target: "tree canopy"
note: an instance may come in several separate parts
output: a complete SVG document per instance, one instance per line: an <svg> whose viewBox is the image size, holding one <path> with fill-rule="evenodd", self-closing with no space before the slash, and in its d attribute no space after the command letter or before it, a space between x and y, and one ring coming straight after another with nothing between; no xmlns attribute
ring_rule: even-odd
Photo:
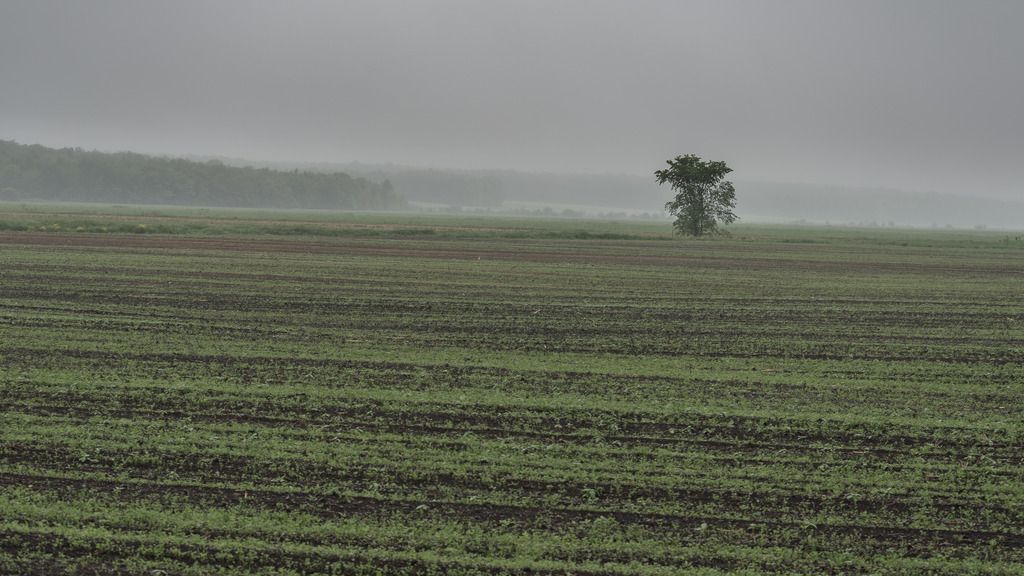
<svg viewBox="0 0 1024 576"><path fill-rule="evenodd" d="M732 183L723 179L732 170L722 161L703 161L697 155L684 155L667 161L668 168L654 172L659 185L669 183L676 196L664 206L675 217L674 226L677 233L685 235L700 236L722 233L720 226L730 224L738 218L733 211L735 207L735 190Z"/></svg>
<svg viewBox="0 0 1024 576"><path fill-rule="evenodd" d="M356 210L402 208L407 204L394 190L390 182L374 182L339 172L329 174L227 166L218 161L198 162L175 158L155 157L132 153L104 153L73 148L55 149L0 140L0 200L23 200L242 207L301 208Z"/></svg>

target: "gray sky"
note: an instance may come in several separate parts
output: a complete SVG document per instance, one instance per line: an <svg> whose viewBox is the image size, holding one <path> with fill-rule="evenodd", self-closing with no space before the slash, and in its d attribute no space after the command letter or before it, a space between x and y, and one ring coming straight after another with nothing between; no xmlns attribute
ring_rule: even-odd
<svg viewBox="0 0 1024 576"><path fill-rule="evenodd" d="M1024 1L778 1L405 1L98 1L0 0L0 138L49 145L176 154L215 154L264 160L388 162L440 167L649 174L670 157L688 152L729 162L736 178L878 186L1024 199Z"/></svg>

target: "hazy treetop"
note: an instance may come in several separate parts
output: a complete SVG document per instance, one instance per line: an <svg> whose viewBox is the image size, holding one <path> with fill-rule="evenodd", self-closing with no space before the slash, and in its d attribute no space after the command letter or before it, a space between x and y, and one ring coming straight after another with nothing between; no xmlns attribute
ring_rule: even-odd
<svg viewBox="0 0 1024 576"><path fill-rule="evenodd" d="M16 0L0 3L0 138L51 145L178 154L219 154L257 159L387 162L428 166L649 174L668 158L687 153L728 161L739 178L896 187L1018 198L1024 189L1020 163L1024 150L1024 80L1018 59L1024 52L1024 2L915 0L893 1L549 1L261 1L176 2Z"/></svg>

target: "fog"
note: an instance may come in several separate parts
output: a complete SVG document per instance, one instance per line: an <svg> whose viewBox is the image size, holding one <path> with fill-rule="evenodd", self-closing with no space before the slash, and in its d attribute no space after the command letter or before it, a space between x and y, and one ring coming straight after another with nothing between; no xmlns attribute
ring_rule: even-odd
<svg viewBox="0 0 1024 576"><path fill-rule="evenodd" d="M1023 2L869 1L508 1L364 2L300 1L139 2L135 0L77 2L33 0L0 3L0 140L175 155L220 155L257 161L388 164L472 170L488 169L649 177L666 159L686 152L729 162L737 180L805 183L993 198L1013 202L1023 197L1024 80L1018 59L1024 53Z"/></svg>

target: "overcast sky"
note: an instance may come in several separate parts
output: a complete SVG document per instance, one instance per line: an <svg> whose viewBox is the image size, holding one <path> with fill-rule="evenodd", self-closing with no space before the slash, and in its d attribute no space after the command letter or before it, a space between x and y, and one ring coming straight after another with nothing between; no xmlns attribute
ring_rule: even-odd
<svg viewBox="0 0 1024 576"><path fill-rule="evenodd" d="M508 168L540 171L649 174L671 156L688 153L729 162L738 178L859 185L1024 198L1024 1L846 1L456 1L82 1L0 0L0 139L50 145L174 154L222 155L262 160L392 163L455 168Z"/></svg>

